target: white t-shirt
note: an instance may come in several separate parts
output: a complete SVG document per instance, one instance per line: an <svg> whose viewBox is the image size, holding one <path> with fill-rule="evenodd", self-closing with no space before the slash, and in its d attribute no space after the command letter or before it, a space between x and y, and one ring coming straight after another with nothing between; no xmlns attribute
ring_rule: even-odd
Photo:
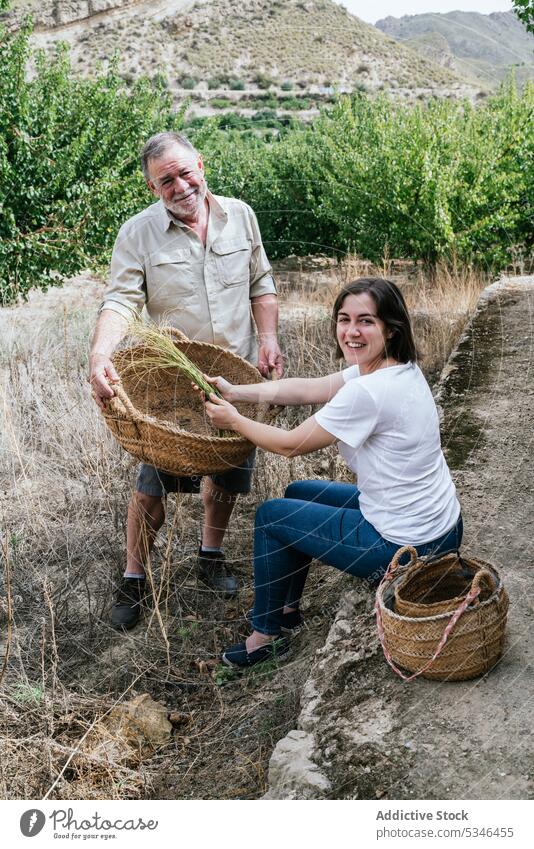
<svg viewBox="0 0 534 849"><path fill-rule="evenodd" d="M345 384L327 404L315 414L316 421L325 430L337 438L339 451L350 468L356 473L360 495L360 508L363 515L386 540L399 544L423 544L438 538L453 527L460 515L460 507L450 473L441 449L438 413L429 387L419 367L414 362L381 369L367 375L360 375L358 366L351 366L343 371Z"/></svg>

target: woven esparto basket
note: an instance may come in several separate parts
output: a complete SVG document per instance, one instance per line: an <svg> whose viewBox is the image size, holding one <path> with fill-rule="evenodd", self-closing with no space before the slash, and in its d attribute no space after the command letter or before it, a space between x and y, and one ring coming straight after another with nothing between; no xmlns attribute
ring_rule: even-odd
<svg viewBox="0 0 534 849"><path fill-rule="evenodd" d="M414 547L405 546L396 553L377 591L375 607L379 635L386 659L395 672L407 681L419 676L437 680L466 680L482 675L495 665L502 654L508 606L508 596L496 569L484 561L450 554L428 561L419 558ZM410 562L405 566L399 566L399 560L406 553L410 553Z"/></svg>
<svg viewBox="0 0 534 849"><path fill-rule="evenodd" d="M193 390L190 379L176 368L147 370L137 363L149 351L144 343L115 351L112 360L121 380L113 385L116 395L108 401L103 414L107 424L124 449L140 460L177 476L203 475L226 471L241 464L252 450L254 446L240 434L221 438L211 424L199 394ZM214 376L221 375L234 384L249 384L261 382L261 375L255 367L240 357L213 344L191 341L178 330L171 328L176 346L205 373ZM263 404L237 403L236 407L246 417L269 423L274 419L280 408Z"/></svg>

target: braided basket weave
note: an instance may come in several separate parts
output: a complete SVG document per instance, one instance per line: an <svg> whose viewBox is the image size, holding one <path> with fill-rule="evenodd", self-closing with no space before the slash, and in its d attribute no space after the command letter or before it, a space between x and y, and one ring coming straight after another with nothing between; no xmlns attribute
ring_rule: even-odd
<svg viewBox="0 0 534 849"><path fill-rule="evenodd" d="M414 547L405 546L397 552L377 591L375 606L379 635L386 658L394 670L407 681L418 676L438 680L466 680L482 675L495 665L502 654L508 606L508 596L497 571L489 564L478 559L461 557L457 554L449 554L430 561L420 560ZM408 551L411 559L407 566L399 567L399 559ZM397 664L412 674L408 676L397 668Z"/></svg>
<svg viewBox="0 0 534 849"><path fill-rule="evenodd" d="M189 378L176 368L148 370L140 363L149 350L141 343L114 352L113 362L121 381L113 385L116 395L107 402L103 415L108 426L124 449L138 459L177 476L203 475L226 471L241 464L254 447L249 441L240 435L218 436L205 413L203 401L193 389ZM213 344L188 340L179 330L171 328L174 343L203 372L212 376L221 375L234 384L249 384L261 382L261 375L255 367L240 357ZM256 420L271 422L281 409L264 404L237 403L236 406L243 415Z"/></svg>

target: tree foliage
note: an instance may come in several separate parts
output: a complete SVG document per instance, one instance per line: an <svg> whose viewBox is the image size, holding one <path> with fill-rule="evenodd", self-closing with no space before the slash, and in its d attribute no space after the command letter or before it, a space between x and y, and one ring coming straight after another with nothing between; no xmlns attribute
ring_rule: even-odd
<svg viewBox="0 0 534 849"><path fill-rule="evenodd" d="M502 267L509 262L511 248L527 250L532 244L532 200L534 196L534 136L531 131L534 102L534 87L530 83L519 93L512 78L494 95L478 105L441 99L409 106L384 95L342 97L310 124L291 126L272 136L211 119L191 129L191 139L204 154L209 185L214 192L244 198L257 212L268 254L273 257L323 252L339 256L351 251L377 262L385 255L424 260L429 263L444 259ZM181 129L184 111L174 112L162 80L140 79L128 90L114 69L80 80L71 71L66 47L59 48L52 60L40 55L33 80L25 76L30 28L26 26L17 33L0 32L0 257L0 302L6 304L27 293L32 286L46 286L107 259L120 224L151 201L138 166L138 151L149 135L162 129Z"/></svg>
<svg viewBox="0 0 534 849"><path fill-rule="evenodd" d="M114 69L85 80L72 75L66 46L60 46L52 60L38 55L35 78L28 80L26 74L31 26L27 24L15 34L0 31L0 62L3 70L0 83L0 302L9 303L35 285L46 286L89 265L109 251L120 223L144 205L148 198L138 167L138 151L146 137L158 129L181 126L182 114L171 116L169 96L158 82L141 79L128 91Z"/></svg>
<svg viewBox="0 0 534 849"><path fill-rule="evenodd" d="M204 151L211 189L245 198L258 213L263 236L271 256L325 252L338 255L353 251L366 258L380 262L384 255L421 259L431 263L441 259L505 266L515 245L532 245L532 200L534 196L534 140L531 128L534 102L534 88L531 84L519 95L512 79L482 105L438 99L411 107L383 96L374 98L363 95L341 98L331 110L326 111L309 127L291 129L270 143L243 137L237 132L211 132L206 124L198 133L198 143Z"/></svg>
<svg viewBox="0 0 534 849"><path fill-rule="evenodd" d="M529 32L534 33L534 5L533 0L512 0L512 4L516 15L523 23Z"/></svg>

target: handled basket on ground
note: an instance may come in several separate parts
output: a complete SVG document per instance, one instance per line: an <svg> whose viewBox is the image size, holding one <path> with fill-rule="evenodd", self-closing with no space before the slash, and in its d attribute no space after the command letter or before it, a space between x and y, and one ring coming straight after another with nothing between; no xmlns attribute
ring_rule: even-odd
<svg viewBox="0 0 534 849"><path fill-rule="evenodd" d="M203 402L198 393L193 390L190 378L175 368L152 368L147 370L142 361L149 352L145 343L139 343L116 351L112 359L121 381L113 385L116 395L108 401L103 412L106 423L124 449L138 459L177 476L203 475L226 471L241 464L252 450L254 445L237 433L219 436L206 415ZM257 369L242 358L213 344L190 340L175 328L164 328L173 336L175 345L204 373L223 376L233 384L249 384L261 382L262 378ZM281 408L263 404L237 403L236 407L247 417L268 423L273 420Z"/></svg>
<svg viewBox="0 0 534 849"><path fill-rule="evenodd" d="M410 546L403 546L395 555L377 590L375 608L379 636L386 659L395 672L407 681L419 676L437 680L467 680L483 674L494 666L502 654L508 606L508 596L496 569L488 563L474 558L465 558L456 553L425 560ZM399 561L408 552L411 560L406 566L399 566Z"/></svg>

